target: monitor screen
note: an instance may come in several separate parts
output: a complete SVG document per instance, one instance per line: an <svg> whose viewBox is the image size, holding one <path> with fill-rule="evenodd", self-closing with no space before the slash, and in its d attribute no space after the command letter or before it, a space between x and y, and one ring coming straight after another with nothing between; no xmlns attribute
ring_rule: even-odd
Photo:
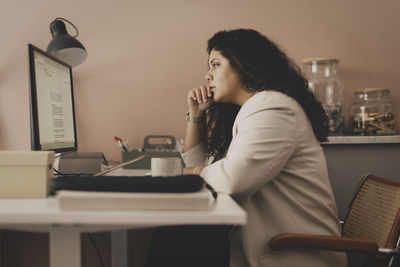
<svg viewBox="0 0 400 267"><path fill-rule="evenodd" d="M72 70L71 66L30 44L28 46L30 74L30 100L31 122L31 150L51 150L57 152L77 151L77 147L73 90Z"/></svg>

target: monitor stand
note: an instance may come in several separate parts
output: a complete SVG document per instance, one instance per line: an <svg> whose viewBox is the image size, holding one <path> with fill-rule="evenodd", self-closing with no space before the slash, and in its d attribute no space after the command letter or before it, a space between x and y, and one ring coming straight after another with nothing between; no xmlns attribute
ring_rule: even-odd
<svg viewBox="0 0 400 267"><path fill-rule="evenodd" d="M64 174L93 174L101 171L102 164L107 165L107 162L102 152L74 152L70 153L66 153L65 155L61 155L58 159L58 165L56 161L55 167L59 173Z"/></svg>

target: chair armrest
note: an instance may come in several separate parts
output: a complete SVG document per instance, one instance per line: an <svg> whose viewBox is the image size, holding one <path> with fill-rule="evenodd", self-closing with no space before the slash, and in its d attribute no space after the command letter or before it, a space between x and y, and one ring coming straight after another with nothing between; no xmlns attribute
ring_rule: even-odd
<svg viewBox="0 0 400 267"><path fill-rule="evenodd" d="M330 250L348 252L357 252L378 253L379 246L373 241L367 239L357 238L351 238L336 236L315 235L309 234L282 234L272 238L269 243L272 250L277 250L281 249L298 247L301 248L308 248Z"/></svg>

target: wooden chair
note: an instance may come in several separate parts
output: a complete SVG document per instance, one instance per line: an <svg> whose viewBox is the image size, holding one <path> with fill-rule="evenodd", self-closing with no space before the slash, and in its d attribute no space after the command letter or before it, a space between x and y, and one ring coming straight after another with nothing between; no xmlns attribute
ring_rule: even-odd
<svg viewBox="0 0 400 267"><path fill-rule="evenodd" d="M270 246L272 250L279 250L291 248L301 248L327 250L347 252L362 252L367 254L367 259L363 266L400 266L399 258L400 248L400 241L399 237L400 227L400 183L371 175L365 174L360 179L354 193L353 199L350 205L343 227L342 236L331 236L307 234L296 234L286 233L278 235L271 239Z"/></svg>

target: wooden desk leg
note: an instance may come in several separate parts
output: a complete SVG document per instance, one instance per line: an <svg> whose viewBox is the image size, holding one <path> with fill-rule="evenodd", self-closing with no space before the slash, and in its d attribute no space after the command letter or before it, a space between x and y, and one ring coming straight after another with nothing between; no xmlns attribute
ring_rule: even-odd
<svg viewBox="0 0 400 267"><path fill-rule="evenodd" d="M80 232L77 228L64 226L54 226L50 231L49 239L50 259L50 267L82 267L81 251L81 247Z"/></svg>
<svg viewBox="0 0 400 267"><path fill-rule="evenodd" d="M112 231L111 234L111 266L114 267L127 267L127 230L119 230L117 231Z"/></svg>

